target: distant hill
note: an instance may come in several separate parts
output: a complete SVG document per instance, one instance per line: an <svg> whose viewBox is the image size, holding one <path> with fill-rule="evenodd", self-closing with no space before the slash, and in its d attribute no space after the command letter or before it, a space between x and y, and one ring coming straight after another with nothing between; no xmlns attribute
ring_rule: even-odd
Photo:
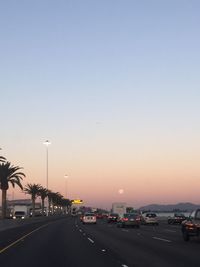
<svg viewBox="0 0 200 267"><path fill-rule="evenodd" d="M187 203L169 204L164 205L156 204L151 204L146 206L140 207L140 210L145 211L161 211L165 212L178 211L190 211L194 210L198 208L200 208L200 204L198 205L192 203L188 203L187 201Z"/></svg>

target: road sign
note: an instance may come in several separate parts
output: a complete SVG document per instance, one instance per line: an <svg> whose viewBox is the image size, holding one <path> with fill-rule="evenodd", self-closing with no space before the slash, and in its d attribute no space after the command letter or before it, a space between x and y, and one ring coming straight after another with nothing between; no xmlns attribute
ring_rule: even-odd
<svg viewBox="0 0 200 267"><path fill-rule="evenodd" d="M72 204L83 204L83 200L77 199L73 200L72 199Z"/></svg>

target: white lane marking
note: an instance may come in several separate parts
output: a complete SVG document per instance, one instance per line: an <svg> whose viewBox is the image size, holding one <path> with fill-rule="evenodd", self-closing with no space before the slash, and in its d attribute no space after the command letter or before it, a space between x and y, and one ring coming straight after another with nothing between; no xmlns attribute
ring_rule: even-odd
<svg viewBox="0 0 200 267"><path fill-rule="evenodd" d="M88 238L88 239L91 243L95 243L94 242L92 239Z"/></svg>
<svg viewBox="0 0 200 267"><path fill-rule="evenodd" d="M122 264L122 267L129 267L126 265Z"/></svg>
<svg viewBox="0 0 200 267"><path fill-rule="evenodd" d="M123 229L121 230L124 232L129 232L129 230Z"/></svg>
<svg viewBox="0 0 200 267"><path fill-rule="evenodd" d="M171 242L173 241L170 240L156 237L152 237L153 239L162 241L170 243Z"/></svg>
<svg viewBox="0 0 200 267"><path fill-rule="evenodd" d="M83 233L84 236L87 234Z"/></svg>
<svg viewBox="0 0 200 267"><path fill-rule="evenodd" d="M104 249L100 250L103 252L106 252L106 250Z"/></svg>
<svg viewBox="0 0 200 267"><path fill-rule="evenodd" d="M9 245L1 249L0 250L0 254L7 250L11 247L20 242L24 241L24 239L32 234L37 231L38 231L43 228L47 226L51 223L53 222L50 222L37 228L33 230L27 234L23 236L17 240L13 242Z"/></svg>
<svg viewBox="0 0 200 267"><path fill-rule="evenodd" d="M167 229L165 229L165 231L170 232L176 233L178 231Z"/></svg>
<svg viewBox="0 0 200 267"><path fill-rule="evenodd" d="M81 231L83 230L79 229L80 232L83 232Z"/></svg>

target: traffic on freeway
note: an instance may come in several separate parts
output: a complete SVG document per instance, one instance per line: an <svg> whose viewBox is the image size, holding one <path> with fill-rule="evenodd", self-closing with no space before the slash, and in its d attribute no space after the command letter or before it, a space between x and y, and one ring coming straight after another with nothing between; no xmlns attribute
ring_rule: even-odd
<svg viewBox="0 0 200 267"><path fill-rule="evenodd" d="M83 223L79 216L73 217L69 215L57 219L53 221L42 221L6 230L0 232L0 266L4 267L19 266L57 266L62 267L66 266L73 267L91 266L104 267L110 266L115 267L121 266L122 267L161 267L169 267L173 266L178 267L191 266L198 267L200 262L199 249L200 241L196 237L189 242L184 242L181 232L181 226L176 224L174 225L168 224L166 220L160 221L159 226L151 224L141 224L139 228L135 227L117 227L117 223L109 223L106 218L97 219L97 223Z"/></svg>

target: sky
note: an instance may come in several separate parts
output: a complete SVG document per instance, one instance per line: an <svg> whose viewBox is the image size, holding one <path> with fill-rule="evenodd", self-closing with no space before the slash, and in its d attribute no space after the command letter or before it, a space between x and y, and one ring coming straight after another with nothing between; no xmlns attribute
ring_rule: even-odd
<svg viewBox="0 0 200 267"><path fill-rule="evenodd" d="M71 199L81 198L86 206L93 206L103 208L109 208L113 202L126 202L128 206L138 207L152 203L167 204L182 202L200 203L199 193L200 183L200 126L199 122L200 104L200 2L196 0L95 0L34 0L0 1L0 94L1 122L0 139L1 155L6 157L13 165L22 167L26 177L23 181L24 186L28 183L37 183L46 187L46 148L43 142L48 139L51 143L48 148L48 171L49 189ZM8 199L27 198L21 190L9 188Z"/></svg>

